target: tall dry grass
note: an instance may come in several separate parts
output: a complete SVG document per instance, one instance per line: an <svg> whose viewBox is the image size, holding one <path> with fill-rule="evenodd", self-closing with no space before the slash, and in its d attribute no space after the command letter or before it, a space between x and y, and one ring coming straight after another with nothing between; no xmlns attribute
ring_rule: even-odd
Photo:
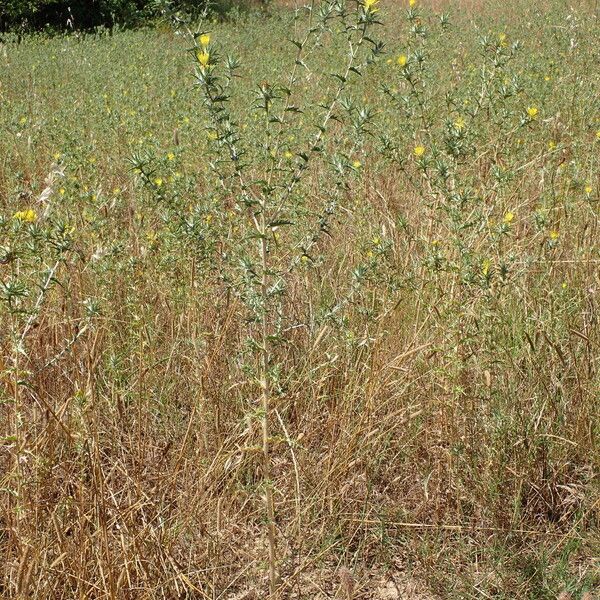
<svg viewBox="0 0 600 600"><path fill-rule="evenodd" d="M274 351L274 361L282 366L272 404L271 461L281 582L274 598L348 597L553 598L566 587L578 595L598 584L597 566L599 493L597 484L599 407L598 208L584 203L555 209L562 226L560 244L552 247L525 217L515 224L504 250L515 258L510 283L467 295L455 276L426 269L431 242L449 235L401 172L366 164L363 178L319 248L324 260L291 276L283 308L293 324ZM257 386L239 367L247 358L247 310L199 261L165 239L150 243L145 235L161 223L123 173L124 202L98 210L109 233L100 234L81 214L73 218L89 230L77 240L41 313L28 330L15 376L8 321L0 339L3 373L0 520L0 596L8 598L211 598L268 598L260 422L256 418ZM537 169L521 169L510 190L519 215L533 215L546 188ZM375 234L390 242L373 274L354 296L349 272L363 264ZM125 246L112 267L97 269L98 235L116 236ZM81 307L86 298L102 298L100 314L89 321ZM489 155L471 165L475 174L490 172ZM310 183L316 206L322 202L318 172ZM584 126L569 135L591 136Z"/></svg>

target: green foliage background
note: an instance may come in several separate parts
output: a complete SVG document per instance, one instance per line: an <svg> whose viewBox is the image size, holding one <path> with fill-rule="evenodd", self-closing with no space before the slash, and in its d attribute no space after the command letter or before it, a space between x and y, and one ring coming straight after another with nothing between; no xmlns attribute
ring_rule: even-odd
<svg viewBox="0 0 600 600"><path fill-rule="evenodd" d="M182 11L195 17L209 4L212 11L223 14L233 9L247 8L252 3L248 0L71 0L4 0L0 4L0 31L16 30L65 29L88 29L100 26L111 27L115 25L130 26L140 25L156 17L171 11Z"/></svg>

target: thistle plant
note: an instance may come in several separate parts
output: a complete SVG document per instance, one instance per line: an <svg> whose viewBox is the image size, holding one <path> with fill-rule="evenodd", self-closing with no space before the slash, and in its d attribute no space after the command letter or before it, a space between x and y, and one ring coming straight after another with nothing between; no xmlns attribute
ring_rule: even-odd
<svg viewBox="0 0 600 600"><path fill-rule="evenodd" d="M224 57L217 39L202 28L188 32L193 43L190 53L195 64L195 81L207 118L208 164L218 186L210 203L216 209L202 240L213 239L220 250L207 259L208 269L218 267L218 278L246 305L249 328L248 346L251 350L245 368L260 391L258 405L251 407L251 414L260 420L262 465L261 474L268 544L269 589L274 594L279 582L277 547L277 531L271 461L273 395L281 370L275 350L283 344L290 317L285 311L286 284L295 271L309 268L318 254L319 241L327 235L338 208L350 190L352 180L359 176L360 162L355 158L374 118L372 112L352 98L353 84L384 49L371 35L378 22L378 1L315 0L309 5L296 11L294 19L295 38L291 40L295 52L288 79L282 82L264 81L257 86L253 101L246 105L247 116L257 120L258 128L249 132L237 121L231 106L237 76L242 67L240 61L231 56ZM134 167L142 178L167 205L176 206L177 202L165 196L153 176L152 161L138 156L133 159ZM325 77L324 98L317 108L302 105L302 91L312 77ZM304 182L319 169L324 169L322 197L326 198L322 207L316 211L306 199L310 191ZM313 65L321 52L331 48L341 47L338 72L323 74L316 72Z"/></svg>
<svg viewBox="0 0 600 600"><path fill-rule="evenodd" d="M522 246L518 237L525 220L525 208L530 201L509 185L526 171L539 170L541 180L548 176L544 163L550 160L556 146L551 144L533 158L524 141L540 132L545 112L534 91L525 85L516 66L523 45L504 32L487 32L479 36L477 62L459 68L459 58L445 57L447 71L453 74L454 88L442 95L435 81L441 58L432 55L452 26L449 17L442 15L437 21L414 1L405 13L406 41L388 65L393 74L379 89L398 117L396 127L379 133L380 147L384 156L404 177L419 199L418 223L413 228L419 232L421 252L413 273L419 290L415 323L419 323L432 304L446 339L442 348L446 360L442 371L451 377L452 412L443 419L449 437L457 434L473 449L482 435L480 415L491 408L480 401L486 395L477 389L478 368L483 371L489 383L500 335L516 293L524 295L528 274L542 252L554 251L560 239L558 228L542 224L539 211L535 221L544 239L539 250ZM468 454L467 466L477 472L480 457L474 450Z"/></svg>
<svg viewBox="0 0 600 600"><path fill-rule="evenodd" d="M2 242L0 249L0 264L3 268L3 275L0 281L0 319L7 325L0 340L0 345L7 362L0 361L0 381L4 382L0 395L0 407L10 407L11 418L6 419L7 430L2 433L3 443L12 450L12 468L7 476L5 485L14 501L14 529L20 540L27 522L27 513L25 489L27 485L26 466L34 452L27 444L29 401L38 397L28 393L32 365L39 371L55 361L68 351L85 329L76 332L75 337L44 365L36 364L36 357L29 346L29 335L38 327L52 291L59 282L60 272L64 267L73 245L73 228L65 221L53 215L51 199L54 181L63 174L57 167L46 179L46 187L35 207L24 207L7 218L0 219L0 231Z"/></svg>
<svg viewBox="0 0 600 600"><path fill-rule="evenodd" d="M380 135L380 146L384 155L402 172L425 204L429 213L425 244L427 251L427 264L435 270L457 274L460 289L488 287L490 274L489 256L477 255L496 208L481 197L497 189L498 180L490 179L491 189L482 189L481 174L473 169L474 162L480 160L480 154L493 153L495 164L490 174L501 175L502 148L484 147L488 127L497 127L501 132L501 138L507 145L519 130L535 121L538 109L534 107L519 111L514 105L521 89L518 78L510 75L510 64L519 51L519 42L508 44L505 33L494 37L481 36L481 62L478 74L472 67L471 73L477 74L441 98L437 92L430 54L431 38L444 35L451 25L448 15L441 15L436 26L416 2L412 2L406 14L407 31L406 44L392 63L397 72L393 85L385 83L380 87L383 94L402 117L394 134L387 133ZM509 231L513 216L507 211L496 234L488 236L486 242L496 246L501 236ZM420 278L424 286L425 272L421 269ZM463 306L467 298L458 298L459 305ZM499 271L506 276L506 266Z"/></svg>

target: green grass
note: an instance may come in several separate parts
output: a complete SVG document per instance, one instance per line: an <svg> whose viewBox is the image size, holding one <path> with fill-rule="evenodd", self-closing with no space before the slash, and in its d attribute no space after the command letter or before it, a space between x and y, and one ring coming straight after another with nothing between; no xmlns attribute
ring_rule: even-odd
<svg viewBox="0 0 600 600"><path fill-rule="evenodd" d="M406 9L381 0L381 27L374 28L386 51L344 90L349 105L372 109L362 130L357 110L338 107L323 142L284 209L290 224L268 229L267 268L261 267L259 243L244 196L193 77L196 62L188 40L168 27L82 36L33 37L0 45L0 466L0 554L0 596L19 598L218 598L267 597L268 559L263 495L273 492L279 598L385 598L396 580L399 597L552 599L565 591L580 599L599 585L598 424L600 420L600 331L597 314L600 264L600 75L597 69L599 26L592 2L571 9L562 2L465 3L418 7L420 21L409 21ZM336 22L308 61L292 97L304 111L292 116L272 157L263 113L254 108L258 86L287 81L304 21L283 8L269 16L248 14L235 22L204 24L219 55L233 54L242 61L229 104L253 193L265 203L277 192L264 192L264 173L285 177L313 137L347 53ZM262 297L257 282L263 274L281 287ZM261 405L261 373L268 381L271 404ZM260 428L269 422L267 474ZM397 61L406 53L416 93ZM38 215L32 224L13 216L29 209ZM442 28L438 12L448 9L449 25ZM261 343L268 355L266 372L260 365Z"/></svg>

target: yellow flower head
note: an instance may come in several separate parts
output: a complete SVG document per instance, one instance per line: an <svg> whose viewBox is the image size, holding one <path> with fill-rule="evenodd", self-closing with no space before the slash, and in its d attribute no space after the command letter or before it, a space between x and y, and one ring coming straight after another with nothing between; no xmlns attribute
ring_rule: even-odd
<svg viewBox="0 0 600 600"><path fill-rule="evenodd" d="M379 0L363 0L363 4L365 11L365 12L369 12L373 13L377 12L378 9L376 5L378 4Z"/></svg>
<svg viewBox="0 0 600 600"><path fill-rule="evenodd" d="M23 125L24 124L27 122L27 118L24 116L23 116L19 119L19 123Z"/></svg>
<svg viewBox="0 0 600 600"><path fill-rule="evenodd" d="M362 165L362 163L358 160L354 160L352 164L352 165L355 169L359 169Z"/></svg>
<svg viewBox="0 0 600 600"><path fill-rule="evenodd" d="M557 145L555 141L550 141L548 144L548 148L549 150L553 150L556 149Z"/></svg>
<svg viewBox="0 0 600 600"><path fill-rule="evenodd" d="M537 107L533 106L531 106L527 108L527 112L528 116L532 119L535 119L538 115L539 111Z"/></svg>
<svg viewBox="0 0 600 600"><path fill-rule="evenodd" d="M454 122L454 126L458 131L462 131L466 125L464 118L460 117Z"/></svg>
<svg viewBox="0 0 600 600"><path fill-rule="evenodd" d="M514 213L510 211L509 211L507 212L506 212L503 218L503 223L508 224L512 223L514 221L514 217L515 217Z"/></svg>
<svg viewBox="0 0 600 600"><path fill-rule="evenodd" d="M549 234L549 236L550 240L555 241L559 238L560 235L558 231L556 230L551 230Z"/></svg>
<svg viewBox="0 0 600 600"><path fill-rule="evenodd" d="M200 43L203 48L205 48L209 45L210 41L210 34L207 33L200 36Z"/></svg>
<svg viewBox="0 0 600 600"><path fill-rule="evenodd" d="M397 61L398 65L403 68L404 67L405 67L408 61L408 59L406 55L404 54L402 54L398 56Z"/></svg>
<svg viewBox="0 0 600 600"><path fill-rule="evenodd" d="M32 223L37 219L37 215L35 211L31 209L26 209L28 210L20 211L16 212L13 216L13 218L19 221L23 222Z"/></svg>
<svg viewBox="0 0 600 600"><path fill-rule="evenodd" d="M414 7L416 5L417 1L418 0L409 0L409 5L410 7Z"/></svg>
<svg viewBox="0 0 600 600"><path fill-rule="evenodd" d="M600 139L600 130L599 128L596 132L596 138L599 139Z"/></svg>
<svg viewBox="0 0 600 600"><path fill-rule="evenodd" d="M419 158L420 157L422 157L425 153L426 150L424 146L419 145L414 148L414 155Z"/></svg>
<svg viewBox="0 0 600 600"><path fill-rule="evenodd" d="M289 159L293 158L293 153L288 150L284 154L285 158L289 160Z"/></svg>
<svg viewBox="0 0 600 600"><path fill-rule="evenodd" d="M209 63L210 57L209 53L204 50L202 50L197 52L197 58L202 67L207 67Z"/></svg>
<svg viewBox="0 0 600 600"><path fill-rule="evenodd" d="M164 181L160 178L156 178L154 181L155 185L158 187L162 186L163 182Z"/></svg>
<svg viewBox="0 0 600 600"><path fill-rule="evenodd" d="M586 194L589 195L592 193L593 189L591 185L586 185L584 189Z"/></svg>
<svg viewBox="0 0 600 600"><path fill-rule="evenodd" d="M482 261L482 273L484 277L487 277L490 271L491 263L491 259L487 258Z"/></svg>
<svg viewBox="0 0 600 600"><path fill-rule="evenodd" d="M170 151L167 155L167 159L170 161L174 160L175 158L175 154L171 152Z"/></svg>

